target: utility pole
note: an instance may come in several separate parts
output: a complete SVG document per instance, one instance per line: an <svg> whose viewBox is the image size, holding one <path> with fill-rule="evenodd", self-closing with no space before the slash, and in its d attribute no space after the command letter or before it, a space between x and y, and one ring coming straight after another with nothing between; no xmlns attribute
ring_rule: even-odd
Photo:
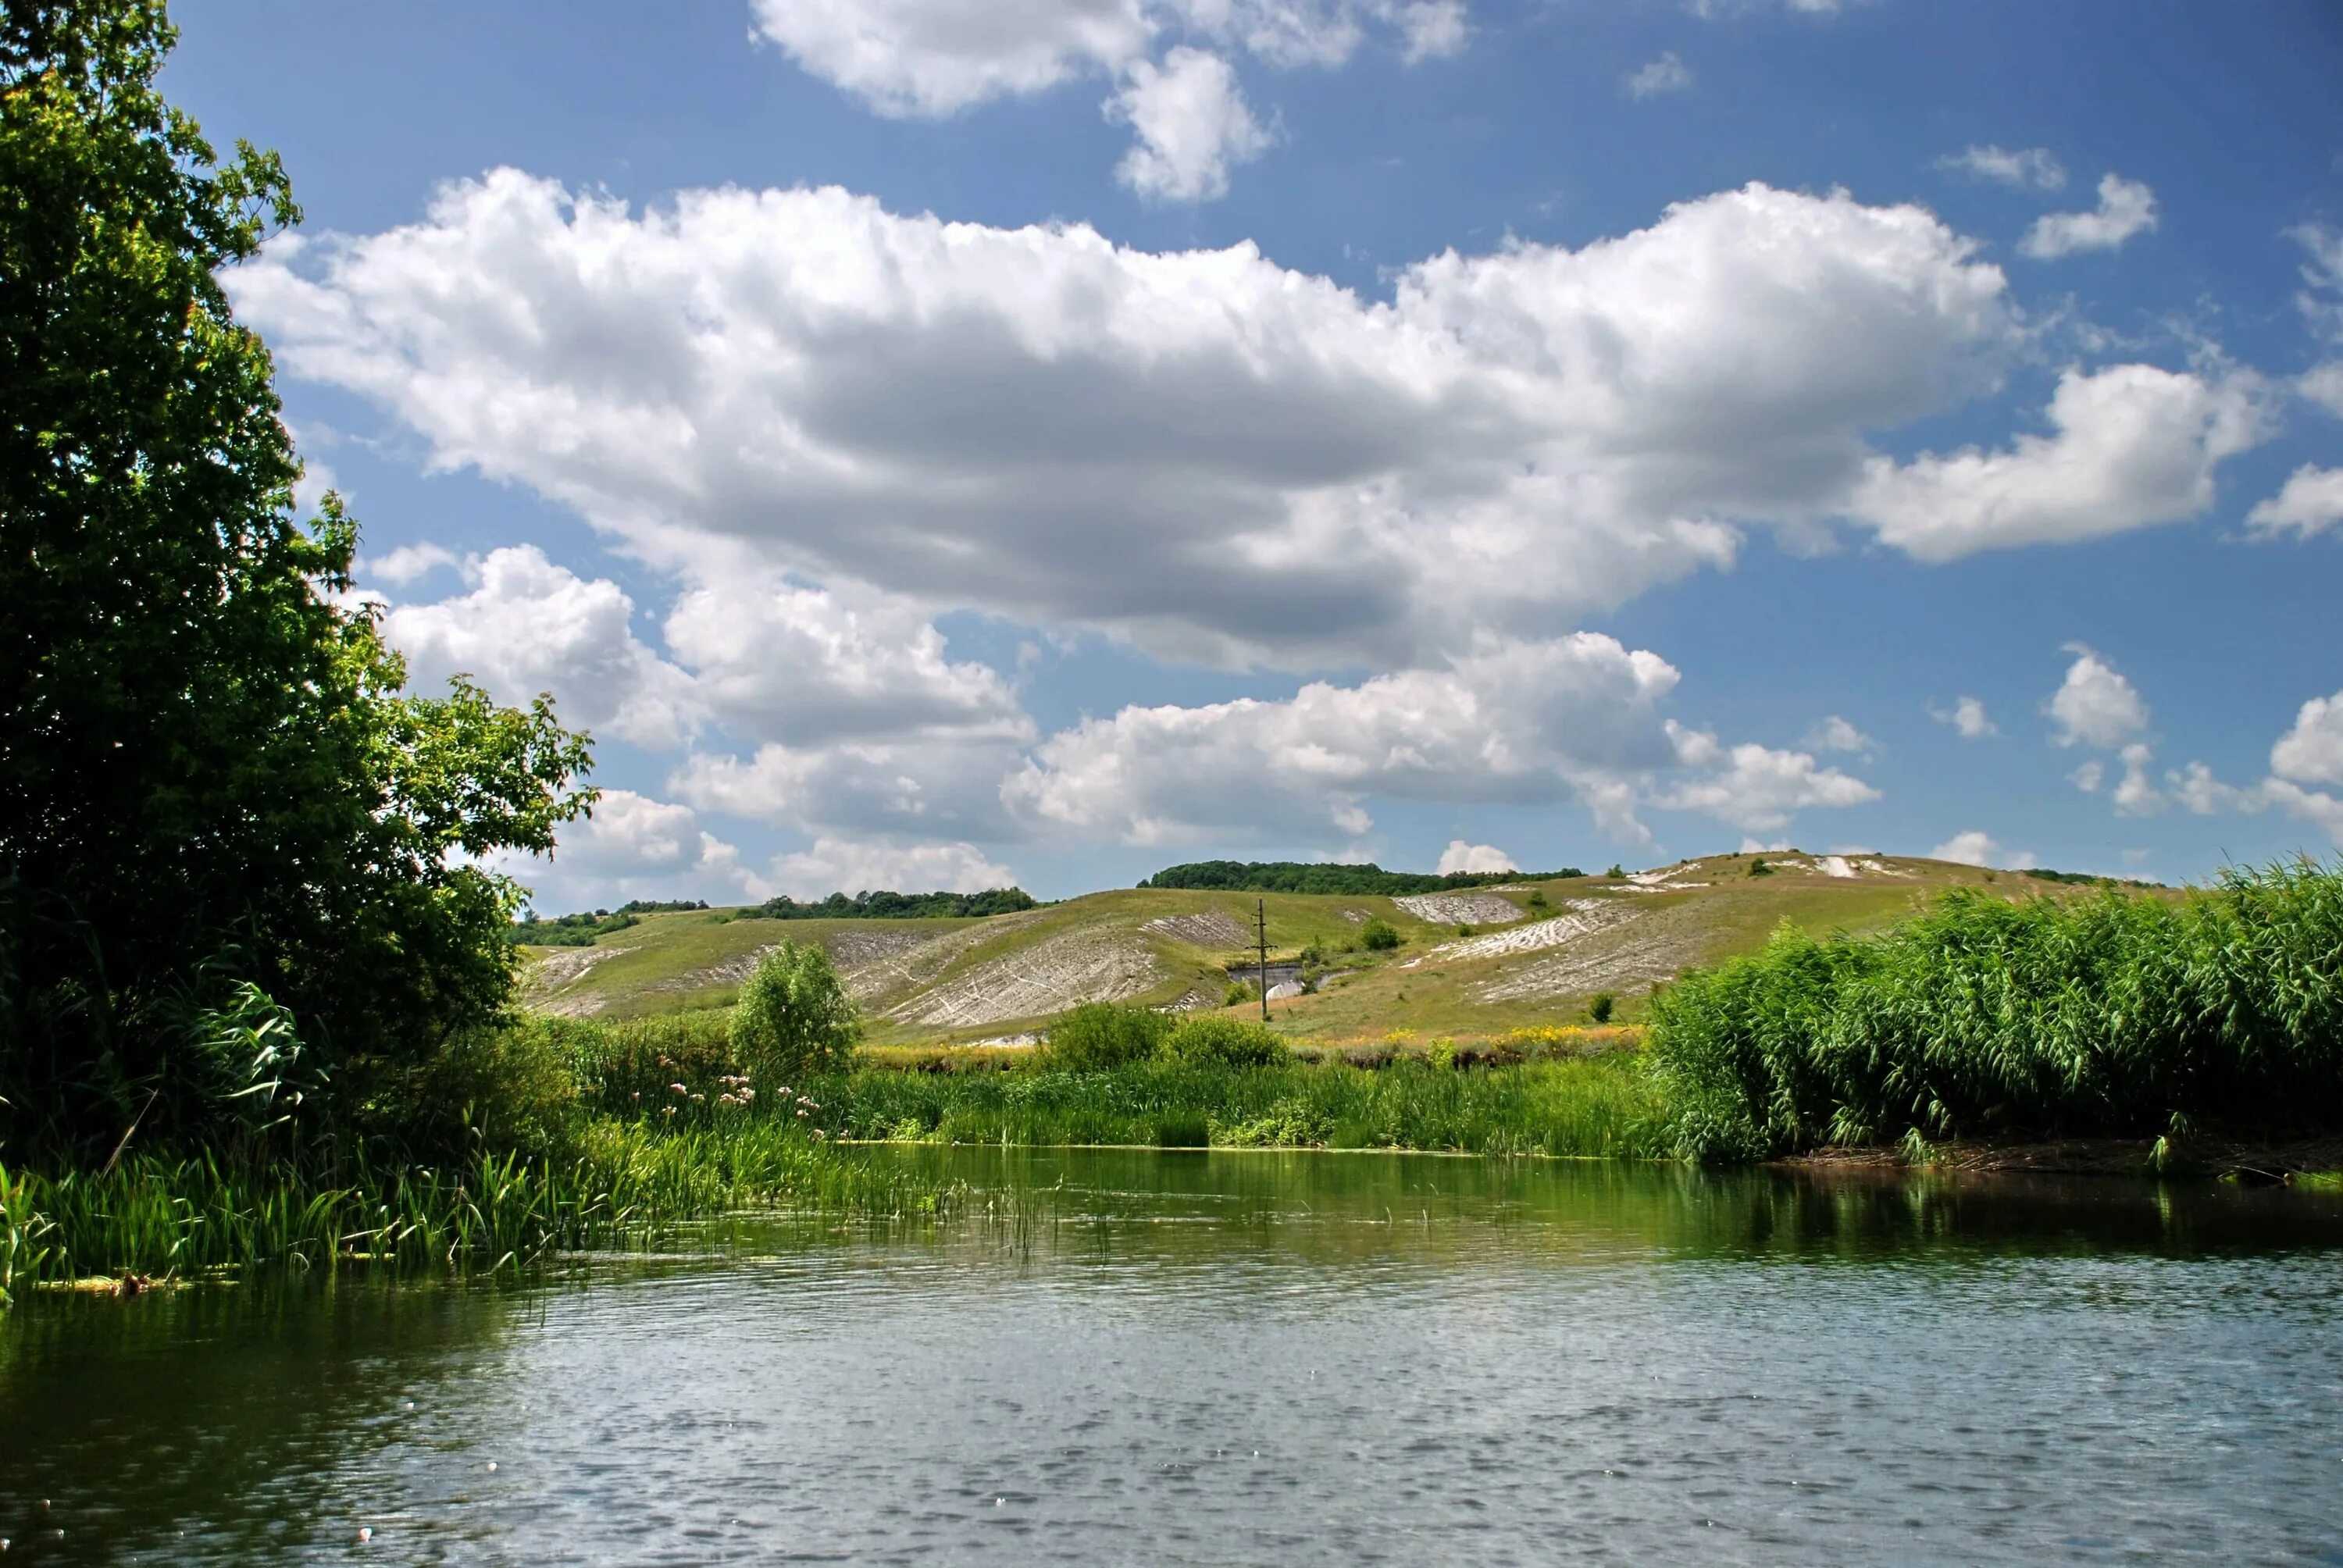
<svg viewBox="0 0 2343 1568"><path fill-rule="evenodd" d="M1257 933L1262 1019L1265 1024L1271 1020L1268 1002L1266 922L1265 916L1265 898L1257 901Z"/></svg>

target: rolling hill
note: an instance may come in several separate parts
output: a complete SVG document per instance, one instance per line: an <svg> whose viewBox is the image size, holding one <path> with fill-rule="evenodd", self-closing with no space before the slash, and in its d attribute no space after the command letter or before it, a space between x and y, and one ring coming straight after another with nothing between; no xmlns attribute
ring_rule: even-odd
<svg viewBox="0 0 2343 1568"><path fill-rule="evenodd" d="M1110 1000L1189 1010L1227 1006L1232 977L1245 980L1256 903L1266 907L1272 964L1311 960L1312 991L1272 1000L1274 1025L1293 1035L1342 1040L1400 1030L1466 1035L1584 1019L1594 995L1614 994L1621 1020L1634 1020L1652 986L1684 970L1755 949L1782 920L1813 931L1870 930L1891 922L1930 894L1963 886L2012 897L2071 891L2066 883L1923 859L1783 854L1762 856L1711 856L1644 872L1526 881L1409 897L1239 892L1146 888L1100 892L1021 912L974 919L772 920L741 910L656 913L583 947L528 949L524 1001L540 1011L614 1019L729 1005L761 952L786 940L820 943L845 976L879 1043L1015 1039L1079 1001ZM1403 938L1395 950L1368 952L1360 935L1368 920L1384 920Z"/></svg>

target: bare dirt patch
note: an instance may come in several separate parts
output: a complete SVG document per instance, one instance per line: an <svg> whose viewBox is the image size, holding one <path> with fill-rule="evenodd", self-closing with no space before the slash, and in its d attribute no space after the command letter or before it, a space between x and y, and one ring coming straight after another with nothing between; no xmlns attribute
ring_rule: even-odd
<svg viewBox="0 0 2343 1568"><path fill-rule="evenodd" d="M1201 949L1216 950L1242 947L1252 939L1245 927L1225 911L1212 910L1190 914L1162 917L1145 922L1141 930Z"/></svg>
<svg viewBox="0 0 2343 1568"><path fill-rule="evenodd" d="M1393 899L1395 905L1422 920L1433 923L1486 925L1508 924L1523 919L1522 910L1509 900L1490 891L1464 893L1416 895Z"/></svg>
<svg viewBox="0 0 2343 1568"><path fill-rule="evenodd" d="M990 919L936 935L924 935L907 944L886 948L874 947L850 967L840 965L850 993L859 1004L868 1006L880 1000L929 986L965 952L985 940L1031 922L1032 914Z"/></svg>
<svg viewBox="0 0 2343 1568"><path fill-rule="evenodd" d="M1440 944L1413 963L1434 959L1461 961L1492 959L1550 949L1636 917L1642 912L1595 900L1571 900L1564 913L1509 930Z"/></svg>
<svg viewBox="0 0 2343 1568"><path fill-rule="evenodd" d="M1564 950L1505 971L1474 990L1475 1000L1491 1002L1636 990L1670 979L1703 960L1712 932L1697 910L1688 905L1662 910L1636 909L1609 905L1616 918L1567 945Z"/></svg>
<svg viewBox="0 0 2343 1568"><path fill-rule="evenodd" d="M1087 1001L1127 1000L1151 990L1163 976L1152 952L1125 931L1078 930L1059 934L1023 950L988 960L943 985L898 1005L888 1016L933 1026L963 1027L1055 1013Z"/></svg>
<svg viewBox="0 0 2343 1568"><path fill-rule="evenodd" d="M635 949L627 946L550 949L531 961L522 980L522 1003L534 1010L560 1016L586 1016L601 1010L606 1004L605 999L592 995L568 999L557 998L552 993L585 977L596 965Z"/></svg>

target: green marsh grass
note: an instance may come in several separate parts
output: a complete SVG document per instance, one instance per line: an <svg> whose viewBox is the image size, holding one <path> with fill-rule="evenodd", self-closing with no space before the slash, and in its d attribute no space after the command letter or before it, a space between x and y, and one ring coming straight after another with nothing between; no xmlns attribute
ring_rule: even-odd
<svg viewBox="0 0 2343 1568"><path fill-rule="evenodd" d="M1666 1120L1645 1063L1624 1055L1462 1069L1403 1058L1380 1068L1296 1061L1265 1067L1160 1059L1105 1070L931 1073L868 1070L817 1080L809 1087L828 1127L840 1138L1036 1146L1059 1144L1396 1149L1492 1154L1646 1158L1667 1152Z"/></svg>
<svg viewBox="0 0 2343 1568"><path fill-rule="evenodd" d="M0 1170L0 1292L97 1277L168 1280L273 1264L305 1271L366 1265L428 1266L478 1271L528 1265L558 1253L658 1244L681 1223L750 1207L782 1207L871 1221L939 1215L962 1195L884 1163L822 1145L791 1124L743 1119L730 1127L671 1131L644 1122L588 1124L563 1154L533 1157L486 1151L445 1165L416 1166L347 1158L236 1165L209 1156L179 1160L143 1154L106 1171L51 1177Z"/></svg>
<svg viewBox="0 0 2343 1568"><path fill-rule="evenodd" d="M2235 1132L2329 1131L2343 1124L2343 868L2304 861L2227 871L2217 884L2176 901L2110 891L2091 899L2013 902L1962 892L1875 938L1818 940L1786 928L1760 953L1683 977L1651 1002L1651 1046L1679 1151L1701 1159L1755 1159L1826 1145L2050 1135L2156 1138L2217 1128Z"/></svg>

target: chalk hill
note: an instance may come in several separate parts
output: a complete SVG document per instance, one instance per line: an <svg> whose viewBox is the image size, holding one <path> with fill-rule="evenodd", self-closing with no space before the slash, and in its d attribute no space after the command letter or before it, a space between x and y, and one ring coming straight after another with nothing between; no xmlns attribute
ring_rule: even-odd
<svg viewBox="0 0 2343 1568"><path fill-rule="evenodd" d="M1398 1030L1472 1034L1532 1024L1584 1020L1594 996L1615 995L1620 1019L1634 1019L1652 986L1686 969L1756 949L1782 920L1813 931L1871 930L1893 921L1926 896L1960 886L2010 897L2075 894L2074 883L1919 859L1787 853L1762 856L1713 856L1623 876L1552 878L1396 897L1147 888L1101 892L1032 910L980 918L770 920L750 910L659 912L582 947L528 949L527 1004L549 1012L618 1018L728 1004L763 951L785 940L820 943L846 977L880 1042L1015 1037L1081 1000L1111 1000L1191 1010L1225 1006L1232 975L1244 980L1257 901L1266 904L1273 984L1302 964L1315 990L1272 1001L1277 1026L1292 1033L1342 1040ZM1368 920L1385 921L1403 939L1395 950L1368 951L1360 933Z"/></svg>

